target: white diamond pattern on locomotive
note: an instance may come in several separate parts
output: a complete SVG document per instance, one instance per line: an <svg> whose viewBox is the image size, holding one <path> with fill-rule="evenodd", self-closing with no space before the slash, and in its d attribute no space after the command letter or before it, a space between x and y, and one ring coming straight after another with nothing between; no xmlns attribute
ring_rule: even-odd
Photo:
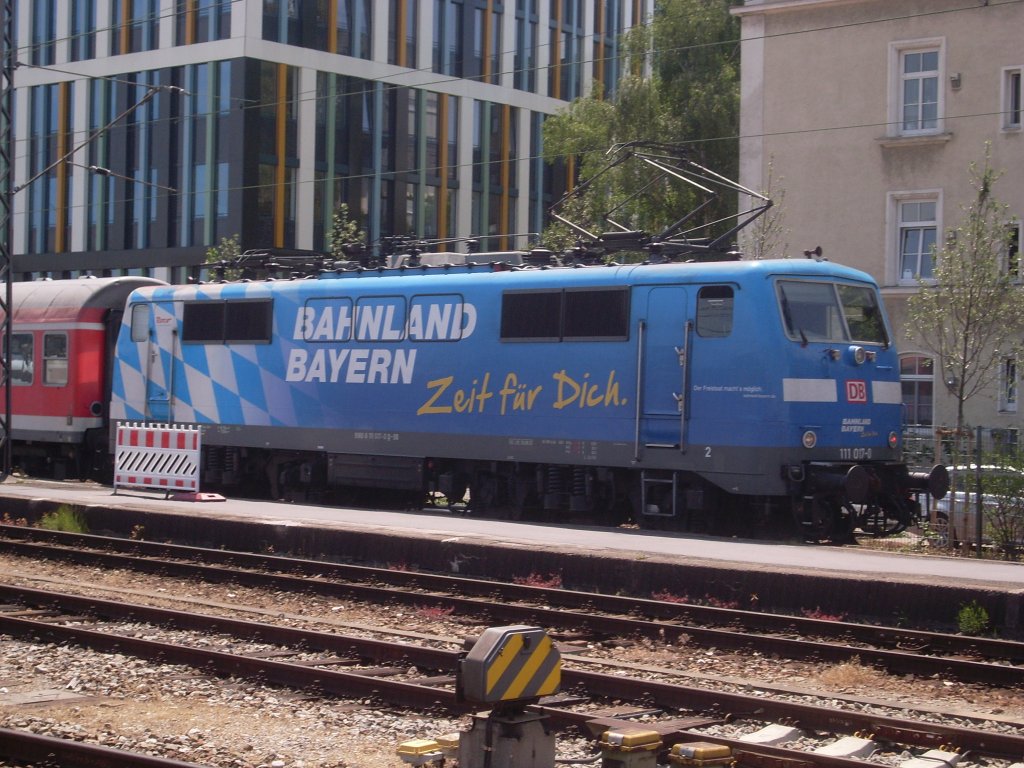
<svg viewBox="0 0 1024 768"><path fill-rule="evenodd" d="M118 343L115 364L118 370L118 375L114 377L110 409L111 419L139 421L145 416L134 408L129 407L129 403L140 403L144 401L145 382L138 353L140 345L133 343Z"/></svg>

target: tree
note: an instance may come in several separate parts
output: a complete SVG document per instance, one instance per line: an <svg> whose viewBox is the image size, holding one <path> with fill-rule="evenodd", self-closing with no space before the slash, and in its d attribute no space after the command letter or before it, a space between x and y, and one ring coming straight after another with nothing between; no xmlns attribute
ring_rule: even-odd
<svg viewBox="0 0 1024 768"><path fill-rule="evenodd" d="M779 185L784 181L784 177L774 178L774 158L770 156L767 168L767 184L761 193L773 202L773 207L755 221L741 236L742 252L747 259L787 258L789 245L786 239L791 231L784 226L785 189Z"/></svg>
<svg viewBox="0 0 1024 768"><path fill-rule="evenodd" d="M348 205L340 202L335 208L332 217L331 227L328 234L327 241L328 250L332 257L338 260L348 260L348 255L343 250L345 246L362 245L365 240L365 233L360 230L356 222L350 217Z"/></svg>
<svg viewBox="0 0 1024 768"><path fill-rule="evenodd" d="M992 169L990 147L986 146L983 165L970 164L970 181L975 194L972 202L962 207L962 222L947 236L945 244L934 252L934 281L921 281L919 291L908 299L908 337L915 338L936 357L940 374L957 402L956 437L964 428L964 407L966 402L995 381L999 374L1002 360L1020 352L1020 331L1024 318L1024 294L1008 271L1006 261L1010 236L1008 207L993 196L993 188L1000 175Z"/></svg>
<svg viewBox="0 0 1024 768"><path fill-rule="evenodd" d="M237 258L241 253L240 239L238 233L227 237L222 237L217 245L209 247L206 251L206 264L226 267L227 263ZM232 280L239 278L241 270L224 268L223 279Z"/></svg>
<svg viewBox="0 0 1024 768"><path fill-rule="evenodd" d="M736 178L738 167L739 68L739 21L729 14L730 0L664 0L658 3L651 24L633 28L623 38L625 72L613 103L591 96L576 100L563 112L547 119L544 126L544 147L547 160L578 158L580 179L595 179L607 163L607 150L615 144L642 141L685 146L691 160L728 178ZM589 228L603 231L608 227L597 219L601 212L616 209L616 221L632 229L658 230L695 207L701 196L685 184L666 184L653 189L646 187L652 176L648 167L624 164L602 175L589 189L585 201L569 213ZM697 223L715 222L736 213L736 195L723 195L699 213ZM554 238L545 232L545 243Z"/></svg>

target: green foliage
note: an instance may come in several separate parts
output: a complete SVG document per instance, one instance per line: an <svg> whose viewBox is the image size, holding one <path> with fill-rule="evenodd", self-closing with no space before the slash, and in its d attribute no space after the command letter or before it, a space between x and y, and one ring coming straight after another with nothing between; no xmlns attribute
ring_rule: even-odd
<svg viewBox="0 0 1024 768"><path fill-rule="evenodd" d="M1016 560L1024 549L1024 462L1018 456L998 454L985 458L983 466L992 468L982 472L983 514L984 534L990 539L1002 557L1008 560Z"/></svg>
<svg viewBox="0 0 1024 768"><path fill-rule="evenodd" d="M1020 351L1020 329L1024 320L1024 294L1006 271L1004 261L1010 234L1006 223L1011 220L1007 206L994 198L992 190L1000 175L990 165L990 148L986 146L983 165L971 164L970 177L975 196L971 203L962 206L963 218L955 230L947 233L946 242L935 251L934 281L922 281L919 290L908 301L907 335L920 341L937 359L940 377L946 381L958 405L956 434L960 434L964 423L964 403L993 383L999 373L1001 360Z"/></svg>
<svg viewBox="0 0 1024 768"><path fill-rule="evenodd" d="M55 510L44 514L39 522L39 527L48 530L78 533L88 533L88 529L83 513L65 505L62 505Z"/></svg>
<svg viewBox="0 0 1024 768"><path fill-rule="evenodd" d="M957 623L959 631L963 634L972 636L979 635L987 631L990 622L988 613L982 606L978 605L975 600L970 603L962 605L957 615Z"/></svg>
<svg viewBox="0 0 1024 768"><path fill-rule="evenodd" d="M230 263L241 254L240 237L237 233L228 237L222 237L217 245L209 247L206 252L206 263L213 265ZM239 278L241 273L241 269L226 269L224 273L224 279L235 280Z"/></svg>
<svg viewBox="0 0 1024 768"><path fill-rule="evenodd" d="M332 216L332 223L327 239L328 252L337 260L346 260L347 256L342 248L347 245L355 245L364 243L366 236L359 228L357 222L350 217L348 205L345 203L341 203L336 206Z"/></svg>
<svg viewBox="0 0 1024 768"><path fill-rule="evenodd" d="M218 245L209 247L206 252L206 263L215 263L232 259L240 255L241 251L240 244L240 238L238 234L234 234L229 237L222 237Z"/></svg>
<svg viewBox="0 0 1024 768"><path fill-rule="evenodd" d="M624 71L629 73L620 80L614 104L593 96L576 100L563 112L548 119L544 125L544 149L547 160L577 158L579 178L594 180L580 209L568 211L566 217L596 234L611 228L598 214L615 209L615 221L626 228L656 231L696 207L699 196L691 186L677 181L648 187L653 171L642 164L623 164L597 178L607 161L606 152L615 144L643 141L686 146L693 161L732 180L738 173L739 70L739 20L729 14L729 0L666 0L658 3L651 24L633 28L623 37ZM706 224L736 213L737 195L727 193L700 212L692 224ZM557 231L543 238L548 247L566 237Z"/></svg>

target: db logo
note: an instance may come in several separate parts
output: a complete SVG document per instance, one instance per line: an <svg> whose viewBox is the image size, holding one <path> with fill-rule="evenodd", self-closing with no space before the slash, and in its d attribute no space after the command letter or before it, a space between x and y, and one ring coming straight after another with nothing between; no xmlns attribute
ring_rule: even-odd
<svg viewBox="0 0 1024 768"><path fill-rule="evenodd" d="M866 382L862 380L848 380L846 384L847 401L851 403L867 403L867 393Z"/></svg>

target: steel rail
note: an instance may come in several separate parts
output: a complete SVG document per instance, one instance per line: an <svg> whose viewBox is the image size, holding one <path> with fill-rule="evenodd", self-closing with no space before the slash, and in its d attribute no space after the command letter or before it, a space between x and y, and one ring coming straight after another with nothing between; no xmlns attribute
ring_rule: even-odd
<svg viewBox="0 0 1024 768"><path fill-rule="evenodd" d="M911 650L923 649L1024 663L1024 642L997 638L971 637L937 632L694 604L663 600L516 584L463 576L394 570L385 568L189 546L65 532L0 524L0 536L18 540L51 542L70 547L89 547L125 553L196 560L206 563L277 571L350 581L370 582L410 588L492 597L499 591L507 599L542 602L553 606L586 607L619 615L635 615L671 621L699 621L716 625L762 631L821 636ZM0 548L14 547L14 542L0 538Z"/></svg>
<svg viewBox="0 0 1024 768"><path fill-rule="evenodd" d="M204 768L203 764L153 756L99 745L42 735L20 730L0 728L0 756L10 760L44 766L56 765L62 768Z"/></svg>
<svg viewBox="0 0 1024 768"><path fill-rule="evenodd" d="M621 611L629 606L643 610L660 603L629 598L605 599L609 596L551 590L511 586L499 583L444 577L391 581L395 588L374 584L332 581L324 576L352 574L327 564L276 558L259 558L265 568L318 566L316 576L258 572L230 567L160 559L130 554L118 554L62 548L57 555L85 563L163 574L174 573L216 582L229 582L252 587L297 590L344 598L423 606L454 607L465 615L489 617L497 622L525 623L618 636L640 636L674 642L681 640L737 650L751 649L791 658L841 663L856 660L903 674L930 675L942 674L962 680L1007 687L1024 686L1024 666L991 663L958 657L924 655L915 652L800 639L771 634L757 636L747 631L682 624L675 621L581 612L580 605L592 610L595 602L601 602L606 610L616 607ZM413 586L424 588L427 581L436 589L463 590L467 583L490 590L486 597L465 597L408 591ZM53 557L47 545L0 539L0 550ZM538 602L557 594L561 603L577 600L575 610L510 602L514 598L529 595ZM1024 644L1002 641L1001 647L1011 653L1013 661L1024 656ZM381 569L363 569L364 581L398 573ZM951 637L929 632L929 643L952 642ZM216 550L193 550L193 558L202 553L219 553L221 558L238 556ZM242 556L252 568L254 561L251 556ZM902 630L882 629L885 636Z"/></svg>
<svg viewBox="0 0 1024 768"><path fill-rule="evenodd" d="M750 695L713 691L697 687L562 667L562 691L585 692L589 697L641 702L661 708L688 710L712 715L718 719L749 718L790 722L806 729L844 733L859 732L902 743L930 747L947 745L991 755L1018 756L1024 753L1024 736L935 723L925 723L887 716ZM368 696L400 706L410 706L458 712L472 711L472 703L462 701L454 689L317 667L313 665L239 655L235 653L176 645L157 641L114 635L100 630L55 624L52 617L36 619L0 613L0 633L59 642L72 641L98 650L125 653L164 663L181 664L223 675L240 675L291 687L300 687L340 696ZM331 650L358 648L358 655L375 659L411 658L409 646L402 644L397 651L387 650L388 642L342 637ZM455 675L460 653L438 649L419 649L423 663ZM593 713L571 713L556 706L536 706L560 723L577 725L593 719ZM293 641L309 634L308 645L319 646L322 633L293 630L288 633ZM77 611L87 608L88 599L75 596L68 606ZM126 606L125 611L135 608L140 616L146 613L147 606ZM243 622L248 633L256 622ZM208 617L215 625L220 617ZM153 609L162 615L167 609Z"/></svg>

